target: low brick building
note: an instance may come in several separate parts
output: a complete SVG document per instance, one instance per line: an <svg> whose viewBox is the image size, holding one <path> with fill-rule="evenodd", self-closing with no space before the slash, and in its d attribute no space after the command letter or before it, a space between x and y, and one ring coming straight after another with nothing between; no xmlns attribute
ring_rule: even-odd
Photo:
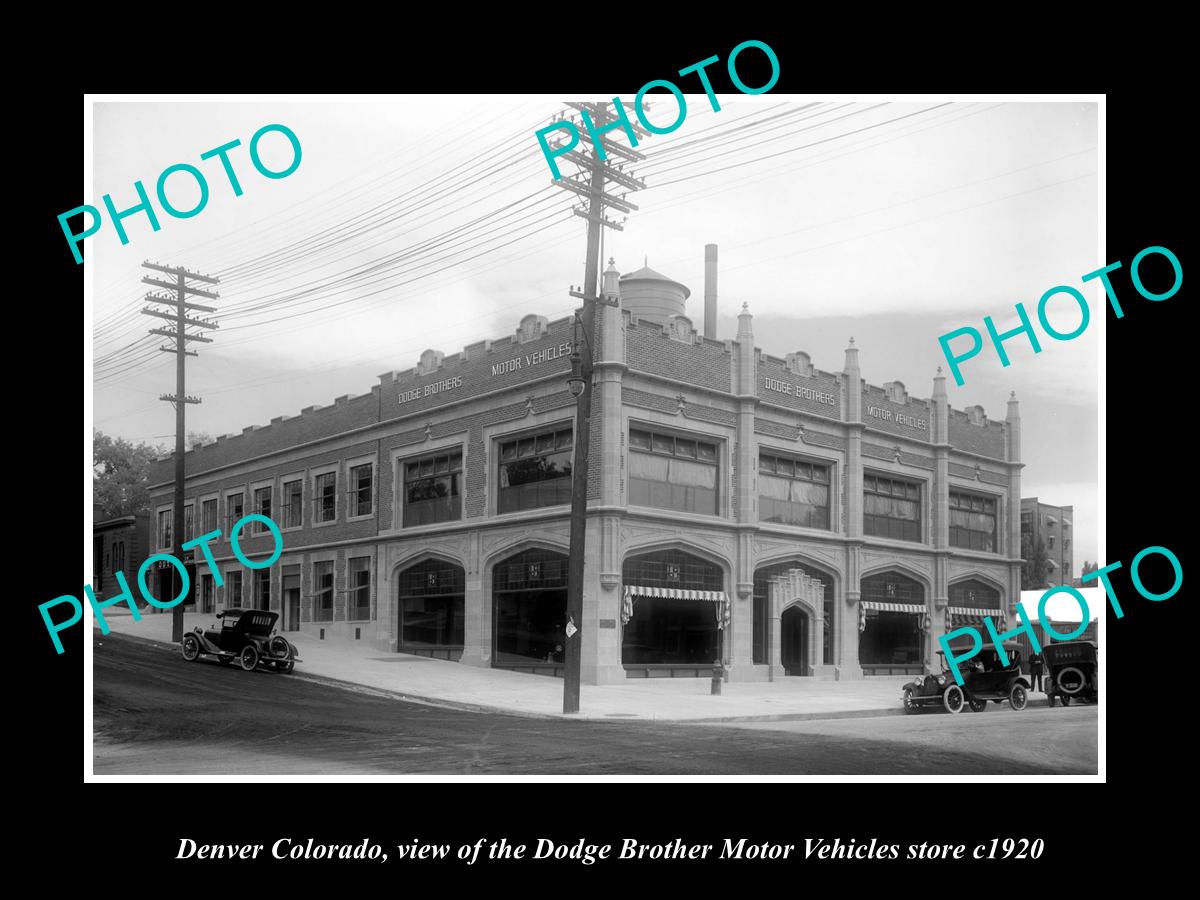
<svg viewBox="0 0 1200 900"><path fill-rule="evenodd" d="M937 637L953 626L989 615L1009 618L1020 588L1020 427L1017 401L1009 400L1005 421L989 420L981 407L951 410L940 371L928 399L913 398L901 383L867 384L852 339L837 371L821 370L804 351L775 357L755 347L751 313L743 307L734 339L701 334L684 313L689 289L647 268L620 277L610 261L601 289L621 304L598 309L591 345L595 351L583 621L579 622L584 682L607 683L631 677L706 675L719 655L736 681L799 675L846 678L919 671L936 659ZM196 598L200 608L240 605L280 610L283 626L334 640L363 640L383 650L441 656L466 664L558 673L563 661L574 401L566 386L574 322L527 315L514 333L449 354L428 349L411 370L384 373L371 389L189 450L186 492L197 534L228 528L245 513L262 512L281 526L285 550L275 566L255 572L240 565L224 540L212 546L226 584L218 588L201 564ZM168 548L172 467L161 460L152 488L159 546ZM269 551L270 536L247 534L242 546L253 556Z"/></svg>
<svg viewBox="0 0 1200 900"><path fill-rule="evenodd" d="M93 572L91 585L97 600L107 599L121 592L115 576L115 572L121 572L137 598L137 575L139 567L148 555L149 537L149 514L145 512L102 520L97 508L94 514L93 535Z"/></svg>

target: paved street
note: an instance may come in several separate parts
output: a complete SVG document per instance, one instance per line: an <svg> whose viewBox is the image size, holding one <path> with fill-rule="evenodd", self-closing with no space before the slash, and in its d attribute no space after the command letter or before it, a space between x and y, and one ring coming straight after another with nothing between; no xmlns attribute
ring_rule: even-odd
<svg viewBox="0 0 1200 900"><path fill-rule="evenodd" d="M857 719L698 725L562 720L465 711L403 701L371 689L350 691L299 676L244 672L209 661L185 663L177 651L113 634L94 641L95 774L313 774L325 777L424 773L455 774L1043 774L1096 772L1096 707L1031 709L1019 714L995 705L983 714L901 716Z"/></svg>

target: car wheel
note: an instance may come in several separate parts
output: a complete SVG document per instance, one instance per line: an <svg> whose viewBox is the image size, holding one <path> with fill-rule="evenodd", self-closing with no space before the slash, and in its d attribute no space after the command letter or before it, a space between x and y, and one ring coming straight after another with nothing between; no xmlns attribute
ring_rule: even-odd
<svg viewBox="0 0 1200 900"><path fill-rule="evenodd" d="M200 656L200 646L199 641L193 634L186 634L182 640L182 652L183 658L187 661L195 661Z"/></svg>
<svg viewBox="0 0 1200 900"><path fill-rule="evenodd" d="M290 647L287 640L280 635L276 635L271 640L269 644L269 650L272 656L288 656Z"/></svg>
<svg viewBox="0 0 1200 900"><path fill-rule="evenodd" d="M1013 710L1018 711L1024 710L1027 704L1028 696L1026 688L1022 685L1018 683L1012 686L1008 699L1010 705Z"/></svg>
<svg viewBox="0 0 1200 900"><path fill-rule="evenodd" d="M987 710L987 701L979 699L971 698L969 702L970 709L974 712L982 712Z"/></svg>
<svg viewBox="0 0 1200 900"><path fill-rule="evenodd" d="M962 710L964 703L964 694L960 687L956 685L951 685L945 692L943 696L943 702L946 710L952 714L958 714Z"/></svg>
<svg viewBox="0 0 1200 900"><path fill-rule="evenodd" d="M1064 693L1072 696L1080 692L1085 686L1087 680L1081 670L1073 666L1068 666L1060 671L1057 678L1058 687Z"/></svg>
<svg viewBox="0 0 1200 900"><path fill-rule="evenodd" d="M239 656L239 662L244 671L253 671L257 666L259 662L259 653L257 648L252 645L247 645L242 650Z"/></svg>

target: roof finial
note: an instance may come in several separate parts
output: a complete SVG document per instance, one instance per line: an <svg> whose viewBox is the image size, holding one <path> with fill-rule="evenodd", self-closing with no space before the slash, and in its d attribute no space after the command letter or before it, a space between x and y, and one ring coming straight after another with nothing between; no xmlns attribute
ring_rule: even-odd
<svg viewBox="0 0 1200 900"><path fill-rule="evenodd" d="M615 265L615 259L612 255L607 263L611 266Z"/></svg>
<svg viewBox="0 0 1200 900"><path fill-rule="evenodd" d="M937 376L941 376L943 371L941 366L939 365L937 368Z"/></svg>
<svg viewBox="0 0 1200 900"><path fill-rule="evenodd" d="M748 312L748 302L744 301L742 305L742 308L743 312Z"/></svg>
<svg viewBox="0 0 1200 900"><path fill-rule="evenodd" d="M849 339L849 345L853 347L855 343L855 339L851 336Z"/></svg>
<svg viewBox="0 0 1200 900"><path fill-rule="evenodd" d="M1010 398L1011 400L1015 400L1016 398L1015 394L1015 390L1012 390L1010 394Z"/></svg>

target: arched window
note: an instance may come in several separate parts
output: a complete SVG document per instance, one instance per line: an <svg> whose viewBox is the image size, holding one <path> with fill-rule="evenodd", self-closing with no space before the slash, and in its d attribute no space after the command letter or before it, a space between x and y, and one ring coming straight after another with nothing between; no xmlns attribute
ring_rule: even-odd
<svg viewBox="0 0 1200 900"><path fill-rule="evenodd" d="M465 574L462 566L432 558L401 571L399 578L399 601L400 617L398 651L453 660L461 658L464 641L464 616Z"/></svg>
<svg viewBox="0 0 1200 900"><path fill-rule="evenodd" d="M892 570L863 578L861 582L861 601L862 617L860 624L859 661L867 674L899 674L924 667L924 621L926 616L925 591L921 583L906 575Z"/></svg>
<svg viewBox="0 0 1200 900"><path fill-rule="evenodd" d="M627 558L623 567L624 588L629 596L622 638L622 662L627 666L637 666L644 675L647 666L711 666L720 653L719 617L724 615L727 602L723 593L724 575L720 565L679 550L666 550Z"/></svg>
<svg viewBox="0 0 1200 900"><path fill-rule="evenodd" d="M568 557L564 554L542 549L530 549L498 562L493 569L494 644L493 666L514 668L547 674L560 674L564 663Z"/></svg>

